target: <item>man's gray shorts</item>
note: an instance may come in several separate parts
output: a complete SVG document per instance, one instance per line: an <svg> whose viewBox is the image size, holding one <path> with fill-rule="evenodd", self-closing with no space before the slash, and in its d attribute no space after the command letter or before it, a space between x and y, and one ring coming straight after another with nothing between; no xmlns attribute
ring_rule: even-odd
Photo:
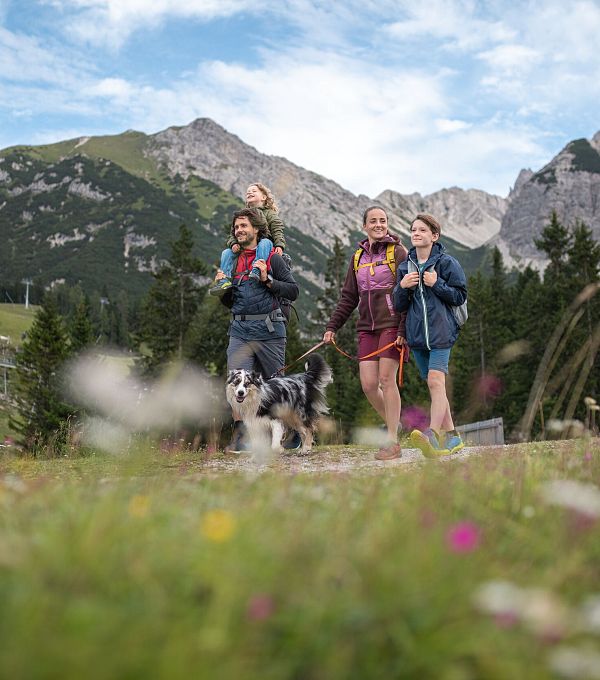
<svg viewBox="0 0 600 680"><path fill-rule="evenodd" d="M286 338L277 338L266 340L258 340L246 341L239 338L230 337L227 353L227 364L228 370L242 369L259 372L263 378L268 379L285 365L285 350Z"/></svg>

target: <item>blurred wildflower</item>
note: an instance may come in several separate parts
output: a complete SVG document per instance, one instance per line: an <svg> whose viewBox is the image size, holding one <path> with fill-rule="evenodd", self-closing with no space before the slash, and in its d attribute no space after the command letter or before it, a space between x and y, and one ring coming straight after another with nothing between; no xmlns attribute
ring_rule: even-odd
<svg viewBox="0 0 600 680"><path fill-rule="evenodd" d="M429 413L423 408L416 406L409 406L402 409L401 421L403 429L409 431L416 429L423 430L428 426L429 420Z"/></svg>
<svg viewBox="0 0 600 680"><path fill-rule="evenodd" d="M600 595L594 595L587 598L582 605L581 610L581 615L583 628L587 631L596 634L600 634Z"/></svg>
<svg viewBox="0 0 600 680"><path fill-rule="evenodd" d="M584 483L573 480L554 480L543 484L541 488L541 494L544 501L549 504L559 505L591 518L600 518L600 489L592 483Z"/></svg>
<svg viewBox="0 0 600 680"><path fill-rule="evenodd" d="M352 437L353 441L357 444L365 446L381 446L385 444L387 440L387 430L383 430L378 427L358 427L353 430Z"/></svg>
<svg viewBox="0 0 600 680"><path fill-rule="evenodd" d="M566 438L575 438L583 436L585 429L584 425L581 421L574 419L566 419L562 420L558 419L552 419L547 422L547 429L549 433Z"/></svg>
<svg viewBox="0 0 600 680"><path fill-rule="evenodd" d="M502 392L503 386L500 378L492 374L483 374L478 379L475 386L476 395L481 399L497 398Z"/></svg>
<svg viewBox="0 0 600 680"><path fill-rule="evenodd" d="M497 361L500 366L514 361L531 350L531 343L526 340L517 340L505 345L498 354Z"/></svg>
<svg viewBox="0 0 600 680"><path fill-rule="evenodd" d="M258 594L251 597L248 603L246 611L247 618L252 621L263 621L269 618L274 613L275 609L274 601L270 595L266 594Z"/></svg>
<svg viewBox="0 0 600 680"><path fill-rule="evenodd" d="M509 620L518 621L520 617L520 610L522 593L520 588L507 581L491 581L481 585L475 593L473 599L476 606L480 611L494 616L495 620Z"/></svg>
<svg viewBox="0 0 600 680"><path fill-rule="evenodd" d="M216 509L207 512L202 516L200 527L201 533L209 540L218 543L226 542L232 537L236 529L236 521L234 516L231 512L221 509Z"/></svg>
<svg viewBox="0 0 600 680"><path fill-rule="evenodd" d="M573 647L561 646L552 652L549 659L550 666L555 673L564 678L570 678L600 679L600 652L590 647Z"/></svg>
<svg viewBox="0 0 600 680"><path fill-rule="evenodd" d="M523 516L528 519L530 519L534 517L536 513L535 508L529 505L523 507L522 512Z"/></svg>
<svg viewBox="0 0 600 680"><path fill-rule="evenodd" d="M552 593L546 590L538 588L521 588L512 583L505 581L491 581L481 585L476 591L473 598L476 606L480 611L492 615L498 625L513 625L521 620L526 627L544 641L552 643L561 639L573 626L575 618L567 607Z"/></svg>
<svg viewBox="0 0 600 680"><path fill-rule="evenodd" d="M150 498L146 495L134 495L130 500L128 506L129 515L136 518L143 518L147 516L150 508Z"/></svg>
<svg viewBox="0 0 600 680"><path fill-rule="evenodd" d="M592 452L588 450L588 451L585 452L584 456L584 460L587 461L591 461L592 459Z"/></svg>
<svg viewBox="0 0 600 680"><path fill-rule="evenodd" d="M471 552L478 548L480 541L480 532L477 526L473 522L465 521L456 524L449 528L446 534L446 541L449 548L452 552L461 553Z"/></svg>

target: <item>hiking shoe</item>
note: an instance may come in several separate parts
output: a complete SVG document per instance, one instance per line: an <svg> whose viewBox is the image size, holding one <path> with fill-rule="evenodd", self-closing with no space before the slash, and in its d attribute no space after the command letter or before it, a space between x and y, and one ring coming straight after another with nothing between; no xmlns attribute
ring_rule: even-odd
<svg viewBox="0 0 600 680"><path fill-rule="evenodd" d="M436 434L429 428L422 432L418 430L413 430L410 435L410 441L415 447L419 449L426 458L434 458L447 455L450 453L447 449L441 447Z"/></svg>
<svg viewBox="0 0 600 680"><path fill-rule="evenodd" d="M249 279L254 279L258 281L260 280L260 271L257 267L253 267L248 276Z"/></svg>
<svg viewBox="0 0 600 680"><path fill-rule="evenodd" d="M224 449L225 453L232 453L237 454L247 452L251 449L250 448L245 438L246 433L246 429L243 421L235 421L233 427L232 437L229 443Z"/></svg>
<svg viewBox="0 0 600 680"><path fill-rule="evenodd" d="M208 291L209 295L220 297L233 285L230 278L226 277L216 282Z"/></svg>
<svg viewBox="0 0 600 680"><path fill-rule="evenodd" d="M456 453L463 448L465 445L460 435L458 434L453 435L447 434L444 444L444 448L448 450L450 454Z"/></svg>
<svg viewBox="0 0 600 680"><path fill-rule="evenodd" d="M400 458L402 454L401 448L400 444L396 443L392 443L387 446L381 447L375 454L375 459L385 461Z"/></svg>
<svg viewBox="0 0 600 680"><path fill-rule="evenodd" d="M285 450L295 451L300 449L302 446L302 440L300 435L297 431L293 430L282 440L282 445Z"/></svg>

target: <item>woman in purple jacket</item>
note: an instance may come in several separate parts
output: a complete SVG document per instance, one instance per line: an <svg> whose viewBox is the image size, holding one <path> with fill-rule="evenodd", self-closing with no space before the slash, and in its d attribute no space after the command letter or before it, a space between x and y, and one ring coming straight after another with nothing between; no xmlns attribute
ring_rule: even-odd
<svg viewBox="0 0 600 680"><path fill-rule="evenodd" d="M388 233L388 218L384 209L378 206L370 206L363 214L363 227L368 237L358 244L363 251L351 259L338 303L327 324L323 339L327 344L335 340L335 332L344 325L357 306L359 311L357 324L359 357L363 357L393 342L399 347L405 343L405 325L406 313L398 313L393 309L392 294L396 281L395 271L399 264L407 258L407 251L396 236ZM381 461L400 457L401 450L397 440L401 403L396 377L399 364L399 353L395 347L391 347L382 353L361 361L359 367L361 386L368 400L387 425L388 442L378 450L375 457ZM389 244L393 244L393 263L388 258Z"/></svg>

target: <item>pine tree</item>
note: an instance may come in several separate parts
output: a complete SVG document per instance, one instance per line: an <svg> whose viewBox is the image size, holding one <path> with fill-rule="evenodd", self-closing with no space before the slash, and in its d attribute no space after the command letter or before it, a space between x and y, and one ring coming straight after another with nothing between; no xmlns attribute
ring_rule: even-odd
<svg viewBox="0 0 600 680"><path fill-rule="evenodd" d="M192 255L193 245L192 232L183 224L180 228L178 240L172 243L172 251L169 259L154 276L155 281L144 301L142 314L141 337L151 352L150 356L146 358L145 367L148 372L154 372L161 364L174 358L182 358L185 335L195 315L205 290L199 283L199 276L206 274L207 269L205 263Z"/></svg>
<svg viewBox="0 0 600 680"><path fill-rule="evenodd" d="M54 301L48 295L37 313L28 334L17 355L17 361L15 393L16 414L11 420L11 428L20 433L24 445L30 450L36 451L39 446L47 444L51 438L60 432L65 433L65 423L75 410L63 401L62 394L61 370L70 353L67 336L62 317L58 314Z"/></svg>
<svg viewBox="0 0 600 680"><path fill-rule="evenodd" d="M206 369L211 375L225 375L227 363L227 349L229 341L228 332L231 314L230 310L215 297L205 296L190 325L185 340L184 351L185 357Z"/></svg>
<svg viewBox="0 0 600 680"><path fill-rule="evenodd" d="M78 304L69 328L70 342L71 350L75 353L80 352L90 346L94 343L94 337L93 330L90 318L90 305L89 300L87 297Z"/></svg>
<svg viewBox="0 0 600 680"><path fill-rule="evenodd" d="M567 276L571 289L572 299L583 293L586 299L582 302L583 314L580 321L573 329L569 341L573 363L580 357L581 363L564 416L569 419L576 415L582 420L585 415L585 409L582 399L586 396L599 395L600 383L600 369L596 360L600 338L600 292L595 287L600 279L600 244L595 241L591 230L582 222L577 222L572 231L572 242L567 255Z"/></svg>
<svg viewBox="0 0 600 680"><path fill-rule="evenodd" d="M548 331L553 327L568 303L572 297L565 270L565 265L572 240L569 230L559 222L556 212L552 211L550 222L542 231L539 239L534 239L535 246L548 257L549 262L544 272L544 285L547 286L550 294L547 299L551 303L544 311L544 317L549 323Z"/></svg>

